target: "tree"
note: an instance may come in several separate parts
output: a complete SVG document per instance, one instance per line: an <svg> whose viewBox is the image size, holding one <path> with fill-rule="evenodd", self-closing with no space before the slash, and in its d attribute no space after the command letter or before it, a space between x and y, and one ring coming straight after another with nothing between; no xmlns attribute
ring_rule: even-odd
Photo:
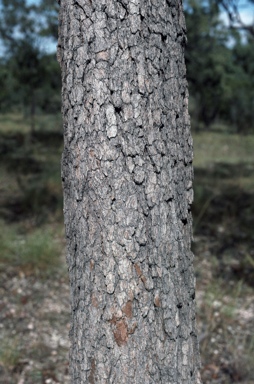
<svg viewBox="0 0 254 384"><path fill-rule="evenodd" d="M53 112L60 108L59 98L60 80L59 68L55 56L45 51L45 42L56 42L56 33L57 15L56 8L57 4L52 4L47 0L39 3L35 3L22 0L0 0L0 8L1 12L0 23L1 52L3 57L1 61L1 67L5 69L0 74L0 81L5 88L0 92L0 108L6 110L6 105L9 110L14 106L16 110L21 104L26 112L29 106L29 114L31 118L31 129L34 130L35 126L35 113L38 108Z"/></svg>
<svg viewBox="0 0 254 384"><path fill-rule="evenodd" d="M241 16L241 11L248 9L252 8L253 7L254 1L252 0L247 1L235 0L216 0L218 3L226 13L227 14L230 28L237 30L241 30L253 37L254 35L254 26L253 22L251 23L245 22L242 15Z"/></svg>
<svg viewBox="0 0 254 384"><path fill-rule="evenodd" d="M184 60L185 26L181 2L172 0L120 0L77 0L73 2L61 0L59 47L58 56L62 72L62 106L64 125L64 149L62 161L62 176L64 192L64 211L68 252L67 258L70 282L72 315L70 336L71 340L70 365L72 383L175 383L200 383L198 370L199 358L195 321L195 289L191 246L192 160L192 143L188 110L188 93Z"/></svg>
<svg viewBox="0 0 254 384"><path fill-rule="evenodd" d="M189 0L186 4L186 21L188 32L188 43L186 51L186 57L187 73L190 90L194 104L192 117L195 117L195 123L200 126L202 124L207 128L211 125L220 114L225 98L227 78L232 59L230 50L227 46L229 38L228 30L220 19L219 7L212 1L205 1Z"/></svg>
<svg viewBox="0 0 254 384"><path fill-rule="evenodd" d="M254 41L253 37L249 35L245 42L242 42L240 38L235 40L236 42L232 49L232 55L233 69L230 80L229 85L231 93L227 101L224 105L224 114L227 119L236 129L238 133L249 133L253 132L254 122L254 61Z"/></svg>
<svg viewBox="0 0 254 384"><path fill-rule="evenodd" d="M18 43L13 50L12 55L12 60L10 60L10 68L21 89L24 107L29 106L29 114L31 122L31 131L33 132L35 128L35 122L36 96L36 91L42 86L45 75L45 70L40 63L42 63L39 49L31 42L23 40Z"/></svg>
<svg viewBox="0 0 254 384"><path fill-rule="evenodd" d="M0 8L1 12L0 17L0 36L3 41L4 45L7 50L12 50L20 40L27 41L34 43L40 40L40 44L45 46L45 39L56 42L57 38L57 3L49 0L32 1L24 0L0 0Z"/></svg>

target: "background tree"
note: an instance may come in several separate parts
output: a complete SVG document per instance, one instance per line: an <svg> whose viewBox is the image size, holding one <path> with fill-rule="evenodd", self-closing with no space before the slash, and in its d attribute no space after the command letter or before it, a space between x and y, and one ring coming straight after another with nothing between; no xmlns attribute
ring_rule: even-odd
<svg viewBox="0 0 254 384"><path fill-rule="evenodd" d="M193 126L200 128L209 128L216 122L227 124L228 128L244 132L250 131L253 127L252 106L253 97L252 92L253 77L251 60L253 49L253 40L252 36L244 36L238 31L234 29L229 29L221 19L221 11L218 4L212 0L208 2L191 0L185 3L186 11L186 20L188 32L188 42L186 52L187 75L189 83L191 97L190 110L193 121Z"/></svg>
<svg viewBox="0 0 254 384"><path fill-rule="evenodd" d="M193 115L199 126L203 124L206 128L210 126L220 114L221 106L224 100L225 83L230 63L230 49L226 46L228 39L228 31L221 21L219 7L213 1L203 2L190 0L186 5L186 18L188 33L188 42L186 50L186 61L188 78L192 103L191 108Z"/></svg>
<svg viewBox="0 0 254 384"><path fill-rule="evenodd" d="M29 114L31 121L31 129L33 132L35 127L35 123L34 119L35 117L36 101L36 91L41 87L44 82L45 76L45 70L43 66L41 61L40 52L33 42L23 40L16 44L13 48L11 60L9 62L11 69L12 73L16 80L19 87L20 87L19 92L23 102L24 110L27 110L27 106L29 106Z"/></svg>
<svg viewBox="0 0 254 384"><path fill-rule="evenodd" d="M6 108L10 109L14 107L16 110L22 107L23 111L30 116L32 130L34 130L36 109L43 110L47 112L55 112L60 110L60 75L55 56L55 53L49 54L45 48L46 44L52 46L54 41L56 46L56 36L57 14L56 5L49 5L44 2L33 4L28 3L25 1L14 0L8 1L2 0L1 4L0 35L2 39L2 65L5 65L5 76L2 72L2 79L14 79L8 84L5 82L6 89L12 92L2 91L2 108ZM5 99L9 94L16 94L15 98Z"/></svg>
<svg viewBox="0 0 254 384"><path fill-rule="evenodd" d="M252 7L254 3L254 1L252 0L247 1L235 0L216 0L226 13L228 17L229 23L229 25L231 29L238 30L246 32L252 36L253 38L254 34L254 25L252 21L252 23L246 22L241 14L242 12L240 11L244 11L247 9Z"/></svg>
<svg viewBox="0 0 254 384"><path fill-rule="evenodd" d="M70 279L72 308L70 370L73 384L78 383L199 383L199 357L195 324L195 291L193 269L193 256L190 249L192 223L190 209L192 198L192 143L188 110L188 94L184 60L185 22L180 1L115 1L71 2L62 0L60 12L59 58L62 70L63 92L64 146L62 172L66 233L68 244L68 266Z"/></svg>
<svg viewBox="0 0 254 384"><path fill-rule="evenodd" d="M250 133L254 128L254 38L250 35L246 40L246 42L242 43L239 35L232 49L232 55L233 71L231 71L230 83L229 86L230 96L223 105L223 110L225 121L234 126L239 133Z"/></svg>
<svg viewBox="0 0 254 384"><path fill-rule="evenodd" d="M194 122L193 127L204 128L209 128L217 122L227 124L230 129L245 132L250 131L253 125L251 99L252 74L244 68L242 60L237 60L235 53L235 48L245 50L251 57L252 53L252 37L241 30L229 27L222 21L221 14L222 8L219 1L212 0L206 1L199 1L192 0L185 1L187 28L188 26L188 42L186 56L188 79L191 93L190 110ZM54 53L54 44L56 47L57 25L57 2L44 1L36 2L29 2L17 0L0 0L1 14L0 32L2 47L2 68L1 81L3 86L0 91L1 102L0 107L2 111L13 110L22 110L26 116L31 115L31 125L34 126L34 113L48 112L53 113L60 110L60 77L57 68ZM244 119L244 128L240 127Z"/></svg>

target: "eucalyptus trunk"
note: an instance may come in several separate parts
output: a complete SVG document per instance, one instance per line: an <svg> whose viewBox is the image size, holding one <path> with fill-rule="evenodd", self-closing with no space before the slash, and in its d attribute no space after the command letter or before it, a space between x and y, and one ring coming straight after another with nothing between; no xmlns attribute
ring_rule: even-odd
<svg viewBox="0 0 254 384"><path fill-rule="evenodd" d="M193 269L193 255L190 249L192 220L190 210L193 195L192 142L188 109L188 94L184 59L185 25L181 0L61 0L58 57L61 66L63 90L64 151L62 161L62 177L64 193L64 212L68 252L67 258L70 282L72 316L70 336L71 341L70 370L72 384L98 383L133 384L170 384L199 383L199 356L195 320L195 287Z"/></svg>

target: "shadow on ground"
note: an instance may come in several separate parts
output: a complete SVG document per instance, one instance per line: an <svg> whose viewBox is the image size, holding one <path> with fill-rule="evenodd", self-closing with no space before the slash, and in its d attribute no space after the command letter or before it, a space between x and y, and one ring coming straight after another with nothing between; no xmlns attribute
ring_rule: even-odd
<svg viewBox="0 0 254 384"><path fill-rule="evenodd" d="M195 185L194 189L195 197L195 202L193 206L194 226L194 237L205 236L214 256L218 259L218 273L225 279L235 277L237 280L242 279L253 287L254 285L254 189L254 181L251 179L253 175L254 164L233 164L217 163L209 169L195 169ZM194 253L195 251L195 241L194 243Z"/></svg>
<svg viewBox="0 0 254 384"><path fill-rule="evenodd" d="M37 131L33 133L9 132L0 134L0 156L1 170L3 181L1 184L0 213L1 218L10 222L19 222L27 218L34 217L36 225L43 223L47 220L48 216L54 214L62 209L62 194L60 176L60 157L62 145L62 133L58 131Z"/></svg>

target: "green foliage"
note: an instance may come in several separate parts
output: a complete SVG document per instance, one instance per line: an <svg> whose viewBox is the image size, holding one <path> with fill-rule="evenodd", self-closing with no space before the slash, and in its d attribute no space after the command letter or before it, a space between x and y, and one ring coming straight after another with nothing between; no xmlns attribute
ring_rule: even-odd
<svg viewBox="0 0 254 384"><path fill-rule="evenodd" d="M243 39L241 34L237 31L228 29L222 21L220 15L220 9L217 2L213 0L205 1L189 0L185 2L186 8L186 20L188 32L188 44L186 50L187 75L189 83L190 95L191 99L190 106L190 110L193 120L195 128L208 128L217 121L222 121L230 125L234 131L246 133L254 129L254 109L253 100L254 96L253 71L253 64L254 60L253 55L254 50L252 37Z"/></svg>
<svg viewBox="0 0 254 384"><path fill-rule="evenodd" d="M233 123L239 133L246 133L254 128L254 38L249 38L244 44L238 39L232 49L232 59L235 70L230 79L231 92L230 96L225 104L223 112L226 120Z"/></svg>
<svg viewBox="0 0 254 384"><path fill-rule="evenodd" d="M18 89L18 82L17 80L6 64L3 59L0 59L0 111L4 111L8 110L11 106L15 105L19 102L19 98L18 94L14 91L14 89Z"/></svg>
<svg viewBox="0 0 254 384"><path fill-rule="evenodd" d="M43 15L43 21L41 25L40 35L45 37L49 37L54 40L56 41L58 36L58 9L59 7L57 1L47 0L41 0L38 5L37 12L38 14Z"/></svg>
<svg viewBox="0 0 254 384"><path fill-rule="evenodd" d="M26 1L14 0L7 1L2 0L0 4L1 8L0 25L0 36L2 47L2 58L0 64L0 111L3 112L14 110L21 110L25 115L30 116L30 125L33 132L35 128L35 114L42 111L48 113L55 113L59 111L61 102L60 93L61 84L60 69L54 54L47 53L43 47L47 43L55 42L56 38L57 14L57 4L52 5L50 2L30 3Z"/></svg>
<svg viewBox="0 0 254 384"><path fill-rule="evenodd" d="M53 2L48 0L44 0L33 2L26 0L0 0L0 7L1 12L0 19L0 35L6 48L8 53L11 54L13 47L21 41L29 41L34 43L40 41L41 45L42 45L49 41L48 38L52 41L56 42L57 37L58 15L57 16L58 7L57 2Z"/></svg>
<svg viewBox="0 0 254 384"><path fill-rule="evenodd" d="M44 78L42 84L37 88L37 92L36 96L38 109L46 114L59 114L61 110L61 81L60 68L58 63L56 59L56 55L54 54L44 54L41 58L40 65L43 69L44 74Z"/></svg>
<svg viewBox="0 0 254 384"><path fill-rule="evenodd" d="M39 50L31 44L23 41L13 50L12 56L4 61L0 62L0 111L5 112L15 110L19 110L29 117L31 125L35 128L36 122L35 114L42 113L59 113L61 105L61 83L60 70L54 54L41 54Z"/></svg>
<svg viewBox="0 0 254 384"><path fill-rule="evenodd" d="M25 41L27 40L31 41L35 41L37 33L36 25L34 15L35 17L35 5L29 5L28 2L21 0L1 0L0 6L1 11L0 22L0 35L4 43L7 50L10 54L14 46L21 40Z"/></svg>
<svg viewBox="0 0 254 384"><path fill-rule="evenodd" d="M212 1L202 2L195 0L189 0L186 12L186 20L188 31L188 43L186 51L186 57L187 71L191 96L195 99L193 115L196 121L208 127L214 122L219 112L223 97L223 88L229 64L230 50L226 46L228 39L228 31L219 19L220 14L218 6Z"/></svg>
<svg viewBox="0 0 254 384"><path fill-rule="evenodd" d="M12 266L29 274L45 275L47 272L51 272L59 266L59 260L61 249L61 245L53 238L53 233L46 229L42 230L42 228L36 230L31 233L24 234L14 227L7 226L1 221L0 226L1 231L0 236L0 263L7 263Z"/></svg>

